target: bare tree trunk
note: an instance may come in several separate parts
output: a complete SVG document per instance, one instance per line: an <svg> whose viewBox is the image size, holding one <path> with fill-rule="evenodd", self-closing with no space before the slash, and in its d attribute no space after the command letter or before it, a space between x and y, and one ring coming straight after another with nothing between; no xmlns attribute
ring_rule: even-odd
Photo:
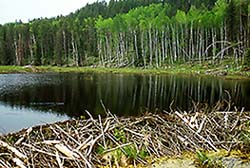
<svg viewBox="0 0 250 168"><path fill-rule="evenodd" d="M19 37L18 42L18 51L19 61L19 65L22 65L24 53L22 52L24 52L23 45L22 35L19 33L18 39Z"/></svg>
<svg viewBox="0 0 250 168"><path fill-rule="evenodd" d="M206 27L205 32L205 48L209 46L209 41L208 43L209 39L209 31ZM208 52L205 52L205 58L209 57L208 56ZM205 59L204 60L205 62Z"/></svg>
<svg viewBox="0 0 250 168"><path fill-rule="evenodd" d="M79 66L80 60L80 59L79 56L80 58L78 49L79 43L75 42L76 58L76 66Z"/></svg>
<svg viewBox="0 0 250 168"><path fill-rule="evenodd" d="M34 60L35 62L34 58L35 59L34 56L35 54L36 56L36 50L37 46L36 41L34 34L31 34L30 39L29 45L30 53L30 63L31 65L34 64Z"/></svg>
<svg viewBox="0 0 250 168"><path fill-rule="evenodd" d="M123 38L123 34L121 32L120 34L120 42L121 48L120 46L121 50L121 55L122 59L121 57L121 61L124 65L124 61L125 49L125 43Z"/></svg>
<svg viewBox="0 0 250 168"><path fill-rule="evenodd" d="M176 62L178 60L179 62L180 56L180 46L179 37L179 33L178 26L176 26L175 30L176 28L176 56L177 54Z"/></svg>
<svg viewBox="0 0 250 168"><path fill-rule="evenodd" d="M239 46L238 44L239 48L239 51L242 51L244 50L243 45L244 36L243 33L243 28L242 13L242 7L240 3L240 14L239 19L240 17L240 23L239 27L240 31L239 29L240 32L239 37L239 42L238 40L239 44ZM243 58L243 54L241 54L241 52L238 53L241 55L239 55L241 59L242 62L243 60L242 61Z"/></svg>
<svg viewBox="0 0 250 168"><path fill-rule="evenodd" d="M63 45L64 51L64 55L65 59L64 57L65 60L63 61L67 60L67 63L68 65L67 54L66 39L66 35L64 29L62 33L63 35Z"/></svg>
<svg viewBox="0 0 250 168"><path fill-rule="evenodd" d="M159 67L158 58L158 40L157 39L158 35L158 31L156 29L154 32L154 45L155 55L156 67L158 68Z"/></svg>
<svg viewBox="0 0 250 168"><path fill-rule="evenodd" d="M144 32L142 32L141 35L141 52L142 54L144 67L146 67L146 58L144 46Z"/></svg>
<svg viewBox="0 0 250 168"><path fill-rule="evenodd" d="M17 40L15 36L14 38L14 42L15 52L15 56L16 60L14 61L16 61L16 65L18 65L19 61L18 55L18 51Z"/></svg>
<svg viewBox="0 0 250 168"><path fill-rule="evenodd" d="M136 59L139 60L139 56L137 42L137 35L135 30L133 31L134 39L134 44L136 56Z"/></svg>
<svg viewBox="0 0 250 168"><path fill-rule="evenodd" d="M107 52L109 59L109 63L113 62L112 61L111 47L109 42L109 38L106 36L105 35L106 40L106 44Z"/></svg>
<svg viewBox="0 0 250 168"><path fill-rule="evenodd" d="M40 45L41 51L41 57L42 59L41 58L42 61L45 60L44 53L43 41L42 43L41 41L41 47Z"/></svg>
<svg viewBox="0 0 250 168"><path fill-rule="evenodd" d="M18 35L18 39L14 38L15 53L16 63L16 65L20 66L22 64L23 50L22 41L22 37L20 33Z"/></svg>
<svg viewBox="0 0 250 168"><path fill-rule="evenodd" d="M221 26L220 31L220 35L221 41L225 40L224 39L224 34L223 29L224 31L224 26ZM224 43L222 42L221 45L221 51L222 51L220 56L220 59L223 60L224 58L224 53L223 49L224 51Z"/></svg>
<svg viewBox="0 0 250 168"><path fill-rule="evenodd" d="M185 62L185 40L184 33L184 29L182 25L181 26L180 30L181 28L181 39L179 40L181 40L179 45L179 49L182 50L180 49L184 50L184 51L181 52L180 50L180 54L182 58L183 62Z"/></svg>
<svg viewBox="0 0 250 168"><path fill-rule="evenodd" d="M33 47L33 45L31 41L29 43L30 57L30 63L32 66L33 62L34 56L33 49L32 45Z"/></svg>
<svg viewBox="0 0 250 168"><path fill-rule="evenodd" d="M75 39L74 38L73 31L71 34L71 38L72 52L74 63L75 66L78 66L78 57L77 53Z"/></svg>
<svg viewBox="0 0 250 168"><path fill-rule="evenodd" d="M202 61L202 49L203 41L202 30L199 30L199 33L198 38L199 36L197 43L197 44L199 47L198 48L199 62L201 65Z"/></svg>
<svg viewBox="0 0 250 168"><path fill-rule="evenodd" d="M191 23L190 32L190 36L189 40L190 38L189 46L190 44L189 49L189 56L191 56L191 58L192 62L194 58L193 57L193 23Z"/></svg>
<svg viewBox="0 0 250 168"><path fill-rule="evenodd" d="M212 49L213 57L212 55L213 61L214 64L215 62L216 57L215 59L216 53L216 33L213 27L212 29L212 43L213 43L212 47L213 45Z"/></svg>
<svg viewBox="0 0 250 168"><path fill-rule="evenodd" d="M163 30L162 29L161 43L161 52L162 58L161 59L164 64L164 60L166 55L165 50L165 46L164 41L165 43L165 37L164 39L165 35L165 31Z"/></svg>
<svg viewBox="0 0 250 168"><path fill-rule="evenodd" d="M103 59L102 46L102 41L100 38L98 41L98 54L99 60L99 64L103 66L104 60Z"/></svg>
<svg viewBox="0 0 250 168"><path fill-rule="evenodd" d="M161 35L160 37L161 32L159 32L159 34L157 38L157 43L158 57L158 61L160 68L162 65L162 59L161 61L162 55L161 42Z"/></svg>
<svg viewBox="0 0 250 168"><path fill-rule="evenodd" d="M167 43L166 41L167 46L164 48L169 49L165 52L168 54L169 54L169 63L173 64L173 54L172 47L172 43L170 39L171 34L169 34L174 32L171 32L170 27L167 27L167 31L165 32L168 32L168 38L166 38Z"/></svg>
<svg viewBox="0 0 250 168"><path fill-rule="evenodd" d="M172 62L172 64L174 60L175 62L177 60L177 56L176 49L177 48L176 43L176 34L174 33L176 33L174 28L173 25L171 26L172 30L171 33L172 31L172 51L173 57Z"/></svg>
<svg viewBox="0 0 250 168"><path fill-rule="evenodd" d="M149 65L152 66L153 53L152 48L152 40L151 27L148 32L149 36L149 46L150 60Z"/></svg>
<svg viewBox="0 0 250 168"><path fill-rule="evenodd" d="M116 57L118 62L118 66L120 66L120 62L122 61L120 61L121 49L121 44L119 43L122 43L118 40L120 39L117 40L120 42L117 42L116 47Z"/></svg>

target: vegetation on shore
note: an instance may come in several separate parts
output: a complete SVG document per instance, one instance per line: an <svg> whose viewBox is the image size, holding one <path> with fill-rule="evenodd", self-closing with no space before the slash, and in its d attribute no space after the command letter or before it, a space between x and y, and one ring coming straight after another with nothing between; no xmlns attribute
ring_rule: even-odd
<svg viewBox="0 0 250 168"><path fill-rule="evenodd" d="M231 59L231 63L242 65L248 61L247 55L247 51L250 47L249 39L250 25L250 5L249 1L244 0L202 0L179 1L165 0L149 0L145 1L141 0L111 0L108 4L103 1L94 3L85 7L80 10L65 17L60 17L49 19L38 19L25 23L19 22L6 24L0 27L0 65L24 65L28 64L35 65L83 66L100 65L106 67L145 67L164 68L165 64L176 65L174 64L193 62L206 63L210 62L214 65L226 59Z"/></svg>
<svg viewBox="0 0 250 168"><path fill-rule="evenodd" d="M160 68L153 68L147 67L149 68L127 67L119 68L95 67L91 66L81 67L69 67L47 66L0 66L0 73L4 74L5 73L37 73L48 72L65 73L69 72L82 73L113 73L136 74L171 74L194 75L201 75L218 76L223 77L229 79L245 79L250 77L250 69L246 66L236 66L228 64L223 63L216 66L212 65L204 64L203 65L197 64L179 64L171 65Z"/></svg>

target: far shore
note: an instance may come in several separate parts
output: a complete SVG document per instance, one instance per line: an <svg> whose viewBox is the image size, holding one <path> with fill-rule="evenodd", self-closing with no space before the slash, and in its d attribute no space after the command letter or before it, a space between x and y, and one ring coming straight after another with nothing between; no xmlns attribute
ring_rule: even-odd
<svg viewBox="0 0 250 168"><path fill-rule="evenodd" d="M99 67L93 66L76 67L58 66L33 66L29 65L23 66L0 66L0 74L19 73L44 73L48 72L61 73L70 73L68 72L77 73L111 73L134 74L150 74L159 75L163 74L178 75L206 76L214 76L223 78L228 79L250 79L250 72L247 67L233 67L229 68L228 66L220 65L222 66L212 67L205 65L197 65L182 64L178 65L171 65L159 68L149 67L145 68L135 67L121 67L123 68L115 67L103 67L97 66Z"/></svg>

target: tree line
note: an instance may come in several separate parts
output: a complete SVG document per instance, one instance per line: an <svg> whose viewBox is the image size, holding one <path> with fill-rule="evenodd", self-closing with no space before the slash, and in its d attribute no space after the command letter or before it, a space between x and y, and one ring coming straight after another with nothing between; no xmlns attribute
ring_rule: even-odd
<svg viewBox="0 0 250 168"><path fill-rule="evenodd" d="M205 8L198 8L192 5L186 13L183 9L175 11L170 4L153 4L147 7L141 7L131 10L125 14L119 14L112 18L104 19L100 16L96 23L98 35L98 42L99 60L101 65L126 66L126 65L160 67L167 64L193 62L203 63L208 61L214 64L224 59L233 58L236 64L240 64L244 62L244 54L249 47L250 31L250 1L236 0L228 2L224 0L218 0L211 9Z"/></svg>
<svg viewBox="0 0 250 168"><path fill-rule="evenodd" d="M250 26L250 2L246 0L218 0L216 3L215 0L174 0L111 0L108 4L104 1L89 4L77 11L66 16L60 16L53 18L43 18L32 20L27 23L18 22L0 25L0 65L24 65L28 64L37 65L79 66L90 65L113 66L119 67L124 66L149 66L160 67L167 64L192 62L197 61L201 63L207 61L214 63L229 57L234 59L236 63L240 63L244 62L244 54L250 46L249 42Z"/></svg>

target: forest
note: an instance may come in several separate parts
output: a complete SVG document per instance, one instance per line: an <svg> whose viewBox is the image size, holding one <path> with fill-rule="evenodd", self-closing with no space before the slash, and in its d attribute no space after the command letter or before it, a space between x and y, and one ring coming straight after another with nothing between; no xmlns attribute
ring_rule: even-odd
<svg viewBox="0 0 250 168"><path fill-rule="evenodd" d="M114 67L162 67L173 64L180 63L205 63L216 64L224 60L229 60L238 65L249 64L250 60L250 1L246 0L163 0L110 0L109 3L102 1L98 1L92 4L88 4L84 7L66 16L59 16L52 18L42 18L31 20L27 23L22 23L21 20L14 23L8 23L0 26L0 65L42 65L65 66L91 66Z"/></svg>

